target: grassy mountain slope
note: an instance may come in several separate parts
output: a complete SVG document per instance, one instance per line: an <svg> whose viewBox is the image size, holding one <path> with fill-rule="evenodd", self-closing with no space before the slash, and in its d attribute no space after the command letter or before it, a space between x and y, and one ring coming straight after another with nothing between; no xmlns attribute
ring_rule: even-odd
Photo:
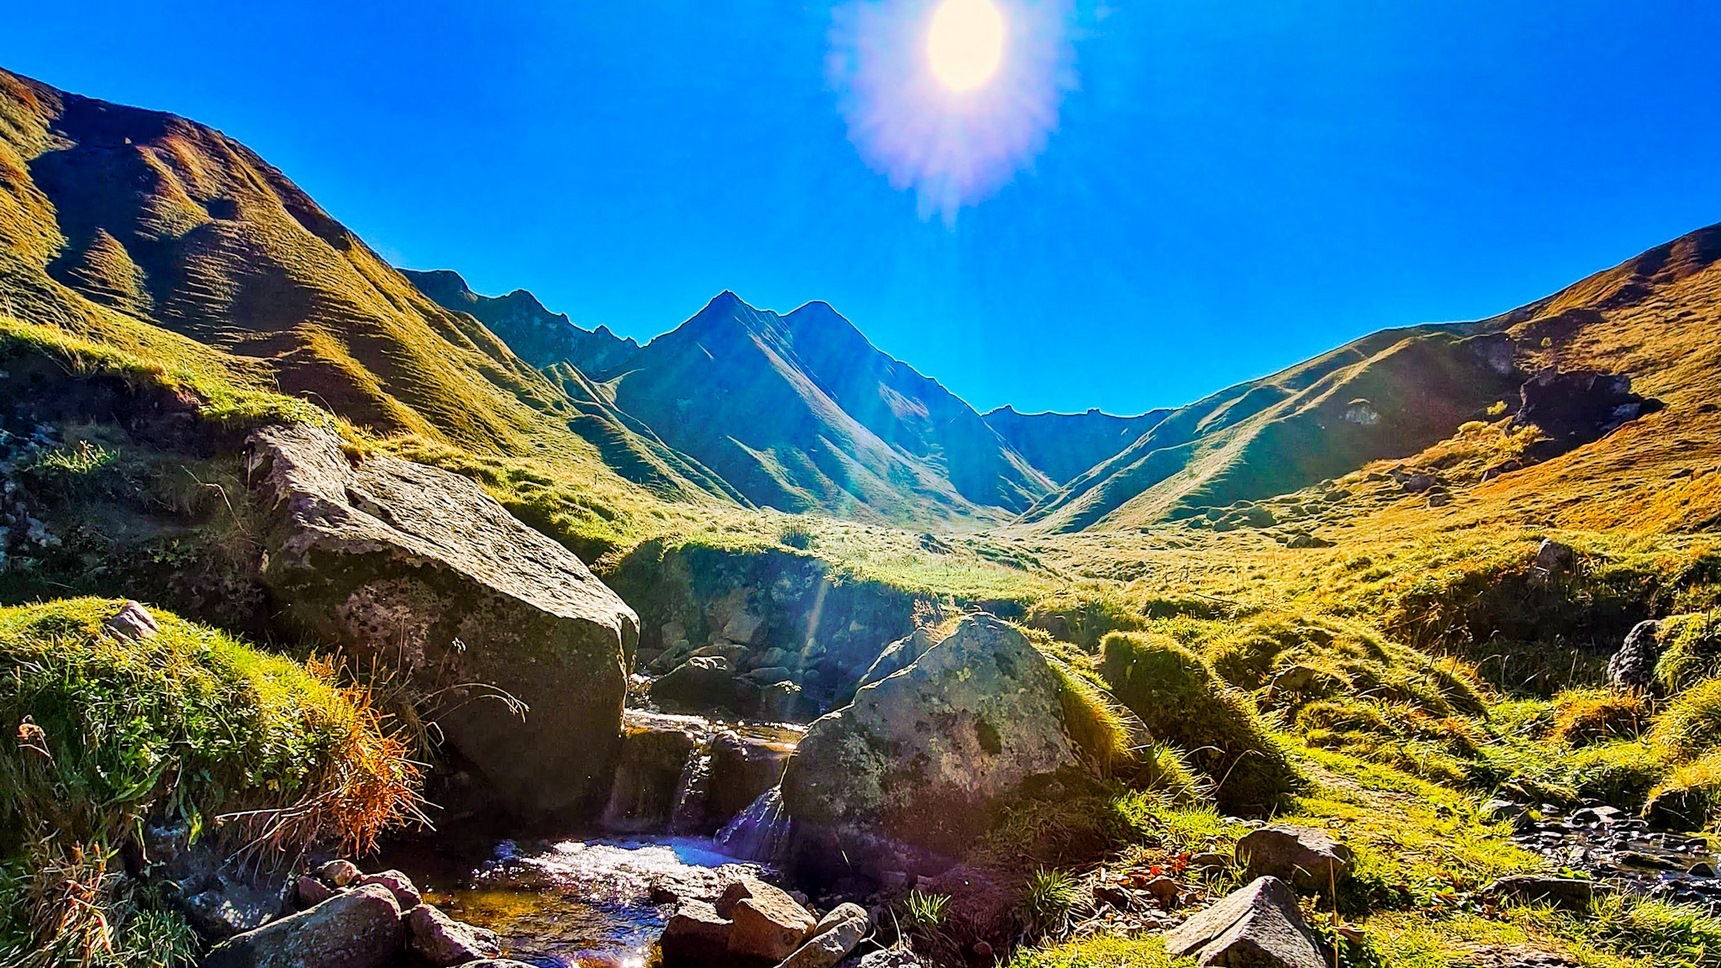
<svg viewBox="0 0 1721 968"><path fill-rule="evenodd" d="M1186 515L1197 508L1218 507L1286 492L1348 471L1371 459L1416 451L1444 437L1517 389L1509 365L1503 365L1498 339L1466 338L1456 331L1425 327L1376 333L1267 378L1234 386L1172 413L1117 456L1087 472L1029 510L1025 519L1061 530L1080 530L1100 522L1131 524Z"/></svg>
<svg viewBox="0 0 1721 968"><path fill-rule="evenodd" d="M1023 414L1008 405L986 413L983 418L1014 449L1056 483L1068 482L1096 465L1113 457L1173 412L1169 409L1158 409L1136 416L1116 416L1093 409L1076 414L1049 413Z"/></svg>
<svg viewBox="0 0 1721 968"><path fill-rule="evenodd" d="M1498 402L1521 406L1519 387L1531 373L1588 371L1628 377L1631 391L1662 402L1668 409L1630 421L1601 440L1491 481L1486 492L1516 506L1547 508L1558 499L1572 503L1559 516L1575 523L1668 523L1670 504L1709 506L1709 485L1692 476L1644 490L1644 482L1703 460L1714 449L1721 423L1703 404L1715 396L1721 345L1713 336L1720 309L1721 229L1709 228L1687 235L1521 309L1472 324L1383 331L1269 377L1238 385L1174 412L1126 450L1045 498L1024 516L1027 521L1065 532L1097 525L1135 527L1290 492L1383 458L1413 458ZM1641 505L1592 500L1621 488L1644 492ZM1555 481L1587 481L1584 488L1551 487Z"/></svg>
<svg viewBox="0 0 1721 968"><path fill-rule="evenodd" d="M586 330L572 323L566 314L551 314L530 291L518 290L496 298L473 293L461 276L450 270L421 271L400 270L405 277L445 309L472 315L502 339L515 354L535 367L546 368L559 363L568 363L595 379L606 380L640 348L636 340L617 336L602 324L595 330Z"/></svg>
<svg viewBox="0 0 1721 968"><path fill-rule="evenodd" d="M702 474L590 419L595 407L577 405L554 382L519 358L476 318L439 307L255 153L212 129L169 114L124 107L63 92L0 70L0 314L119 350L166 367L206 375L206 386L275 390L313 402L380 436L410 438L422 446L535 461L543 474L590 493L611 519L628 509L649 510L662 498L703 503L728 493Z"/></svg>
<svg viewBox="0 0 1721 968"><path fill-rule="evenodd" d="M615 404L653 428L667 443L701 461L755 503L789 511L824 510L861 518L902 523L991 516L1021 510L1051 487L1049 481L1003 441L975 411L932 380L879 352L847 321L823 303L812 303L785 316L750 308L731 293L723 293L677 330L654 339L627 363L627 371L615 381Z"/></svg>

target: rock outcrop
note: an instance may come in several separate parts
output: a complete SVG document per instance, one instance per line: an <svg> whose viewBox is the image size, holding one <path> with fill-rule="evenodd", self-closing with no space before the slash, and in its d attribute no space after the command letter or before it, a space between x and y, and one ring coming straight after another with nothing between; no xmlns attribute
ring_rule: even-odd
<svg viewBox="0 0 1721 968"><path fill-rule="evenodd" d="M1274 877L1261 877L1197 914L1165 936L1167 950L1173 955L1192 958L1199 966L1222 966L1226 968L1327 968L1320 947L1303 920L1296 900L1285 883Z"/></svg>
<svg viewBox="0 0 1721 968"><path fill-rule="evenodd" d="M319 428L267 427L251 436L248 474L269 517L263 578L290 623L344 649L360 664L374 659L438 701L433 717L450 746L477 772L481 793L500 806L531 815L598 809L607 794L620 731L627 657L637 639L637 618L631 609L562 546L525 526L471 482L445 471L383 455L354 464L334 433Z"/></svg>
<svg viewBox="0 0 1721 968"><path fill-rule="evenodd" d="M1078 756L1064 728L1061 682L1044 657L1018 630L988 615L965 618L952 635L932 647L900 673L862 687L851 704L814 722L788 765L782 785L786 810L802 831L852 832L941 852L955 851L973 839L982 811L1027 780L1075 762Z"/></svg>

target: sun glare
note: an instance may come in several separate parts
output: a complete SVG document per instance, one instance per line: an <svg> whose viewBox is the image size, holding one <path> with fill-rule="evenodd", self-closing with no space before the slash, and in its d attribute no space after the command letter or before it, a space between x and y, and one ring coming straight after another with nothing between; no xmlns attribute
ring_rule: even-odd
<svg viewBox="0 0 1721 968"><path fill-rule="evenodd" d="M1006 35L1005 18L992 0L944 0L934 12L927 35L926 50L932 72L945 87L956 92L970 91L983 85L994 76L1003 58Z"/></svg>
<svg viewBox="0 0 1721 968"><path fill-rule="evenodd" d="M1075 0L852 0L833 9L828 72L854 143L867 164L887 176L892 187L913 191L921 217L940 216L952 226L958 210L988 198L1032 165L1056 127L1062 97L1075 86L1072 49L1066 36Z"/></svg>

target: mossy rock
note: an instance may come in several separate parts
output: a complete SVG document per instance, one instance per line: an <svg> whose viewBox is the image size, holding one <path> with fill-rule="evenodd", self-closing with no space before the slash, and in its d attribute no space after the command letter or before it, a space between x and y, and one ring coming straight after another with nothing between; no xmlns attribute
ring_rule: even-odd
<svg viewBox="0 0 1721 968"><path fill-rule="evenodd" d="M1199 656L1164 636L1147 633L1112 633L1103 640L1101 672L1116 698L1141 718L1151 736L1184 749L1192 765L1214 779L1219 802L1230 811L1260 814L1271 810L1302 784L1281 747L1264 726L1250 698L1225 684Z"/></svg>
<svg viewBox="0 0 1721 968"><path fill-rule="evenodd" d="M814 722L789 763L782 782L785 807L797 824L830 830L859 832L934 851L959 851L982 831L987 810L1028 781L1078 763L1078 751L1066 731L1062 702L1063 684L1049 662L1019 630L989 615L965 618L956 630L903 670L859 690L852 704Z"/></svg>

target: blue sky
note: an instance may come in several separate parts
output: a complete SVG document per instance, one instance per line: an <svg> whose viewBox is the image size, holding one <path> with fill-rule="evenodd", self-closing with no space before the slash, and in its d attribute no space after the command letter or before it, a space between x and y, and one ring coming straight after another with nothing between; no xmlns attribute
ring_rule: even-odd
<svg viewBox="0 0 1721 968"><path fill-rule="evenodd" d="M457 268L479 292L531 288L552 309L644 339L673 327L723 288L780 311L817 298L831 302L882 347L982 408L1134 411L1182 403L1385 326L1485 316L1511 308L1693 228L1721 220L1721 5L1708 2L1322 2L1182 0L1083 2L1061 10L1064 94L1042 148L1007 184L946 220L888 181L854 144L828 64L834 32L832 6L758 2L258 2L30 4L7 12L0 65L83 94L173 111L213 125L255 148L392 261L411 268Z"/></svg>

